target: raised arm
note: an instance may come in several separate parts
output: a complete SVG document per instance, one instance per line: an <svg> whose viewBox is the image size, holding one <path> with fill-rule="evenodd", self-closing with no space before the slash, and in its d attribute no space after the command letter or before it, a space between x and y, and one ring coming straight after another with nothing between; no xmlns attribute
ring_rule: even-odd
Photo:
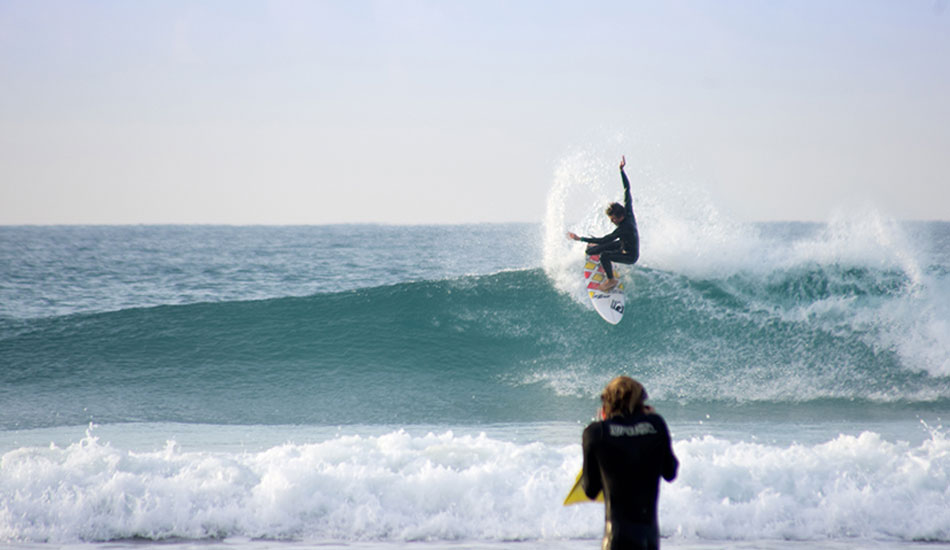
<svg viewBox="0 0 950 550"><path fill-rule="evenodd" d="M622 181L624 189L624 208L628 216L632 216L633 212L632 203L632 199L630 189L630 184L626 174L625 175L624 168L626 164L625 157L623 155L620 165L620 172L622 177Z"/></svg>

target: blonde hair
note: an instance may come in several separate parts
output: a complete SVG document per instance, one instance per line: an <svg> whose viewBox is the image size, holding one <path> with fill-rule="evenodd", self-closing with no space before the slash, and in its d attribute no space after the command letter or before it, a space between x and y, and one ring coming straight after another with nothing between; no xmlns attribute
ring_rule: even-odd
<svg viewBox="0 0 950 550"><path fill-rule="evenodd" d="M605 420L617 416L625 416L644 411L644 402L646 398L646 392L641 383L627 376L618 376L607 384L601 395Z"/></svg>

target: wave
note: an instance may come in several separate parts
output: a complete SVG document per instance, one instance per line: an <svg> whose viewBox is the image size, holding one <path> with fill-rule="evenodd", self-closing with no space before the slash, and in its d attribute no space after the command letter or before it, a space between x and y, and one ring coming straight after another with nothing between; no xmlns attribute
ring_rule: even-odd
<svg viewBox="0 0 950 550"><path fill-rule="evenodd" d="M535 247L537 227L529 224L494 224L438 226L379 226L362 224L341 226L118 226L0 227L0 317L23 319L106 312L138 307L268 299L349 290L434 278L452 278L473 273L483 274L537 265ZM426 261L420 261L419 250L425 250Z"/></svg>
<svg viewBox="0 0 950 550"><path fill-rule="evenodd" d="M0 483L0 542L59 543L128 540L199 540L244 537L323 543L365 541L518 541L598 539L603 523L603 505L560 506L580 464L579 444L513 443L482 435L456 435L449 431L414 436L400 430L377 436L345 436L308 444L288 443L257 452L187 452L171 441L162 449L143 453L111 446L91 434L69 446L25 447L3 454ZM659 514L662 535L677 540L827 540L844 538L893 541L950 541L946 479L950 472L950 442L944 429L930 429L919 444L887 441L875 432L838 436L819 443L782 445L731 441L709 436L674 441L674 449L682 463L678 480L662 484Z"/></svg>
<svg viewBox="0 0 950 550"><path fill-rule="evenodd" d="M646 267L627 269L628 314L617 327L606 325L575 292L564 292L539 268L443 280L405 283L304 297L167 306L29 320L2 321L0 325L1 397L12 405L0 412L1 425L16 428L118 421L162 421L248 424L486 422L528 421L587 417L591 398L608 378L624 371L644 381L654 400L685 404L793 403L820 400L878 403L945 403L950 397L946 336L940 332L942 295L935 296L901 270L868 266L813 265L765 273L735 272L720 278L702 278Z"/></svg>

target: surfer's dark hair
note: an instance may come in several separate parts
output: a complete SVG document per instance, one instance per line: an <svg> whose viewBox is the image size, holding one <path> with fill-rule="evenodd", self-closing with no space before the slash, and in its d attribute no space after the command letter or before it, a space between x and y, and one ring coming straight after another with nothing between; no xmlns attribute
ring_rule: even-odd
<svg viewBox="0 0 950 550"><path fill-rule="evenodd" d="M614 202L609 205L605 211L608 216L624 216L625 212L624 208L621 204Z"/></svg>
<svg viewBox="0 0 950 550"><path fill-rule="evenodd" d="M645 390L641 383L627 376L619 376L610 381L601 394L604 418L608 419L616 416L625 416L644 412L644 402L647 397Z"/></svg>

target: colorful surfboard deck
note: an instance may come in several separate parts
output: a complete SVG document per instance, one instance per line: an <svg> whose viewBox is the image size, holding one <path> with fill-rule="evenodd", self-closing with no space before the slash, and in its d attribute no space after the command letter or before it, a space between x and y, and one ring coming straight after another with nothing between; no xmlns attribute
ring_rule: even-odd
<svg viewBox="0 0 950 550"><path fill-rule="evenodd" d="M599 255L593 255L587 257L584 267L584 277L586 288L594 308L601 317L609 323L615 325L620 322L624 314L625 302L624 286L622 282L608 292L600 291L598 287L606 279L606 275L601 264Z"/></svg>

